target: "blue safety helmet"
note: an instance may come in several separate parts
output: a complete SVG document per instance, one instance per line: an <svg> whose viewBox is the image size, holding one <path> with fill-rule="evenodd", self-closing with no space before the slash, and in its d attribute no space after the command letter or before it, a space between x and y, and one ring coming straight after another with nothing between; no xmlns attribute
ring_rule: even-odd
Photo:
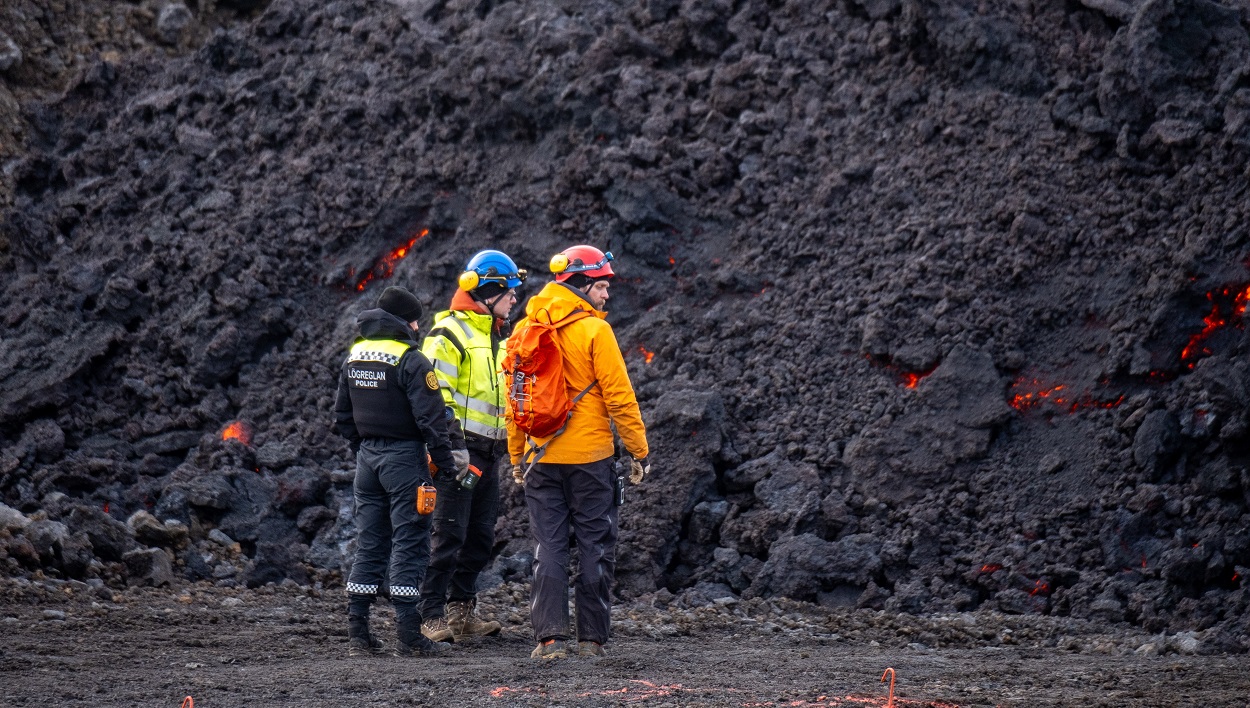
<svg viewBox="0 0 1250 708"><path fill-rule="evenodd" d="M519 287L527 277L527 272L523 269L518 269L515 263L509 256L498 250L483 250L470 258L458 280L460 290L471 291L489 283L501 285L507 289Z"/></svg>

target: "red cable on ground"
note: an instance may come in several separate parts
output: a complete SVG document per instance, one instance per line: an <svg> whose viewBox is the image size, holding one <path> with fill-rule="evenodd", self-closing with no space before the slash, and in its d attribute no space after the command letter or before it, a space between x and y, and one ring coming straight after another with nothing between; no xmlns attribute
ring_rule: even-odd
<svg viewBox="0 0 1250 708"><path fill-rule="evenodd" d="M194 701L191 695L187 695L183 700L180 708L194 708Z"/></svg>

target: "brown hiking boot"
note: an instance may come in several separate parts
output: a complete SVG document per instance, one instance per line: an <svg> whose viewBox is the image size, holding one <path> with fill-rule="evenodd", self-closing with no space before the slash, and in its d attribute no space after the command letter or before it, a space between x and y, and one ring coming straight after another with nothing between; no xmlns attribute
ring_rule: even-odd
<svg viewBox="0 0 1250 708"><path fill-rule="evenodd" d="M567 658L567 653L564 640L548 639L540 642L531 653L530 658L535 659L552 659Z"/></svg>
<svg viewBox="0 0 1250 708"><path fill-rule="evenodd" d="M445 642L454 641L453 636L453 632L449 625L446 617L436 617L422 623L421 630L422 634L433 642Z"/></svg>
<svg viewBox="0 0 1250 708"><path fill-rule="evenodd" d="M602 644L592 641L578 641L578 657L605 657L607 654Z"/></svg>
<svg viewBox="0 0 1250 708"><path fill-rule="evenodd" d="M491 636L501 633L501 623L494 621L483 621L477 618L475 611L475 602L466 601L448 603L445 608L447 623L455 641L484 636Z"/></svg>

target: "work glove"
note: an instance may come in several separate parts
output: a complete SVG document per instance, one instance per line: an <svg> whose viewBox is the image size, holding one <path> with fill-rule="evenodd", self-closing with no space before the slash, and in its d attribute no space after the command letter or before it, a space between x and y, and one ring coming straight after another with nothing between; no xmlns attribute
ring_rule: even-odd
<svg viewBox="0 0 1250 708"><path fill-rule="evenodd" d="M450 452L455 465L456 479L462 479L467 472L470 464L469 452L465 449L455 449Z"/></svg>
<svg viewBox="0 0 1250 708"><path fill-rule="evenodd" d="M650 473L650 464L648 458L638 459L631 458L629 480L631 484L636 485L641 483L646 475Z"/></svg>
<svg viewBox="0 0 1250 708"><path fill-rule="evenodd" d="M517 464L513 464L511 467L511 474L514 481L517 485L524 485L525 481L525 472L521 465Z"/></svg>

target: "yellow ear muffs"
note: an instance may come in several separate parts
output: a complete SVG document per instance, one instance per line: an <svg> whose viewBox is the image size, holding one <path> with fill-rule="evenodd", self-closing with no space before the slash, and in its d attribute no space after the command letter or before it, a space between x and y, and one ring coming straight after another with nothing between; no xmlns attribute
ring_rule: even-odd
<svg viewBox="0 0 1250 708"><path fill-rule="evenodd" d="M474 271L465 271L458 277L458 285L459 289L468 292L477 288L480 282L480 277L478 273Z"/></svg>
<svg viewBox="0 0 1250 708"><path fill-rule="evenodd" d="M549 268L552 273L558 274L563 272L569 266L569 260L568 256L562 253L558 253L552 257L549 263Z"/></svg>

